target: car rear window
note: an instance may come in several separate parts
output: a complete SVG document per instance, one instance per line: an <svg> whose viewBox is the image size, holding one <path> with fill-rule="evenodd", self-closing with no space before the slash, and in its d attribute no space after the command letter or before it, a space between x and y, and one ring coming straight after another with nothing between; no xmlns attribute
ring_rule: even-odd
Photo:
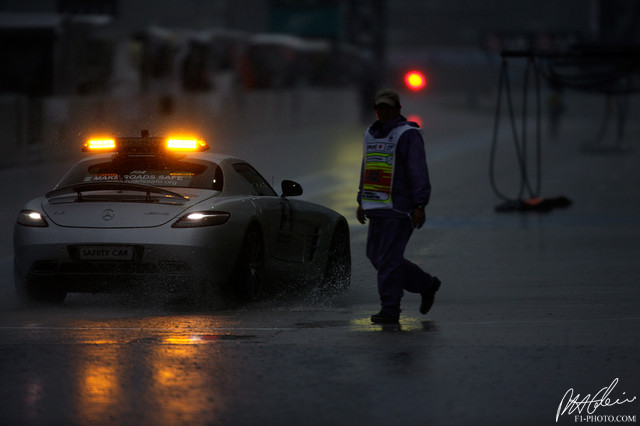
<svg viewBox="0 0 640 426"><path fill-rule="evenodd" d="M219 165L211 162L196 160L173 159L153 157L145 158L116 158L112 160L98 160L88 163L79 163L66 174L58 185L60 187L81 183L104 182L117 182L134 183L162 187L207 189L221 191L223 187L223 174Z"/></svg>

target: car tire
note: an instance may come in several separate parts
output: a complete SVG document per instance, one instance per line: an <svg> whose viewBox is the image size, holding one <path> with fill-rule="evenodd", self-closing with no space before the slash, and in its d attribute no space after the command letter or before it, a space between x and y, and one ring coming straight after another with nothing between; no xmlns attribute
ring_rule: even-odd
<svg viewBox="0 0 640 426"><path fill-rule="evenodd" d="M250 301L259 299L263 295L265 284L265 247L262 230L258 225L254 224L247 231L244 237L242 246L238 258L235 271L233 275L232 284L236 298L242 301Z"/></svg>
<svg viewBox="0 0 640 426"><path fill-rule="evenodd" d="M323 278L323 282L321 287L322 291L328 295L335 295L346 290L350 287L351 277L351 261L349 226L344 223L337 224L337 226L332 237L331 244L327 256L327 263Z"/></svg>
<svg viewBox="0 0 640 426"><path fill-rule="evenodd" d="M26 277L22 277L18 274L14 272L14 280L16 292L19 298L25 302L34 302L50 304L62 304L66 296L67 292L64 290L57 287L55 281L49 282L36 281Z"/></svg>

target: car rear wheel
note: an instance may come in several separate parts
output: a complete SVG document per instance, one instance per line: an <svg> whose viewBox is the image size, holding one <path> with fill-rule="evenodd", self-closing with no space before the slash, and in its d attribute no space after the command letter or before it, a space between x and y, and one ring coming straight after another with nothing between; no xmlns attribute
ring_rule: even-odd
<svg viewBox="0 0 640 426"><path fill-rule="evenodd" d="M265 280L265 249L262 231L259 226L254 225L249 228L244 238L242 248L238 259L233 281L236 296L241 300L248 301L258 299L262 294L264 290Z"/></svg>
<svg viewBox="0 0 640 426"><path fill-rule="evenodd" d="M334 232L328 254L328 258L321 289L329 295L334 295L346 290L350 287L351 273L351 265L350 238L348 226L342 222L336 228Z"/></svg>

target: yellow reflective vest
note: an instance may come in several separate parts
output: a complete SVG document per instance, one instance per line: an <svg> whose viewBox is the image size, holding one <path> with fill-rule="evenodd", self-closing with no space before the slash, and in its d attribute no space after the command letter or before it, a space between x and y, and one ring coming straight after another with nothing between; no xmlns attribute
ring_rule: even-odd
<svg viewBox="0 0 640 426"><path fill-rule="evenodd" d="M364 163L362 187L361 204L365 210L378 209L393 209L392 195L393 185L393 180L397 143L403 133L408 130L421 130L408 124L404 124L391 130L388 135L382 138L375 138L368 130L365 134L364 139Z"/></svg>

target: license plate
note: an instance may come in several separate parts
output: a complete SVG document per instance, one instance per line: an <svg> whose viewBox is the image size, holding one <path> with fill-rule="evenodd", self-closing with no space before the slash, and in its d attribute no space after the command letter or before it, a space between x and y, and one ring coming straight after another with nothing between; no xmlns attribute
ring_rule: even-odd
<svg viewBox="0 0 640 426"><path fill-rule="evenodd" d="M93 261L100 260L121 260L125 261L133 259L134 252L133 247L125 246L83 246L79 248L79 256L81 260L89 260Z"/></svg>

